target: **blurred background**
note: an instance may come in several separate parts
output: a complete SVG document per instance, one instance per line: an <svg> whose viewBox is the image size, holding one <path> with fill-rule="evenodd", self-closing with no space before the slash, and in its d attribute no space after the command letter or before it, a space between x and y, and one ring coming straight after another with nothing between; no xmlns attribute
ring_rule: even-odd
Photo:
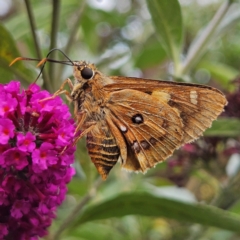
<svg viewBox="0 0 240 240"><path fill-rule="evenodd" d="M200 139L191 144L186 144L164 163L158 165L143 175L122 171L119 163L111 171L109 178L98 187L90 199L84 204L86 208L110 198L116 198L123 193L133 193L146 192L158 196L194 204L211 205L240 214L240 142L240 80L239 76L240 60L240 1L206 0L187 0L151 1L161 4L155 9L150 0L127 0L123 1L111 0L32 1L28 0L0 0L0 83L6 83L13 79L19 79L25 87L35 80L39 72L35 62L26 61L18 62L11 67L7 66L13 59L20 56L40 59L46 57L50 49L58 48L65 52L71 60L85 60L96 64L99 70L106 75L132 76L145 78L181 81L211 85L225 92L229 103L222 115ZM203 226L190 221L184 222L164 217L150 217L138 215L131 215L123 210L121 217L108 218L92 221L82 224L74 219L68 221L76 223L71 228L67 227L61 239L137 239L148 240L191 239L212 240L239 239L240 235L230 231L218 228ZM57 218L50 230L50 235L57 231L66 217L89 192L98 175L86 151L84 138L78 144L75 167L78 172L69 186L69 191L64 204L60 207ZM47 63L42 76L38 81L41 86L53 93L68 76L72 79L72 67ZM64 60L64 56L57 52L53 52L50 58ZM142 208L147 210L151 205L142 204ZM120 209L121 205L114 206Z"/></svg>

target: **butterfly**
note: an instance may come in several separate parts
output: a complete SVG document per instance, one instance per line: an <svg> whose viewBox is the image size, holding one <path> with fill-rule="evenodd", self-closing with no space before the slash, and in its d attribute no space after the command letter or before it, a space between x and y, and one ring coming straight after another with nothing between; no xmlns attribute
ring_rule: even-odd
<svg viewBox="0 0 240 240"><path fill-rule="evenodd" d="M145 172L173 154L174 150L185 144L193 141L202 135L205 130L210 127L212 123L222 111L227 102L223 93L213 87L195 84L168 81L152 80L140 78L113 76L106 76L97 69L95 65L84 61L75 61L70 63L73 67L74 84L70 79L65 80L60 88L52 97L65 92L67 96L74 104L74 112L77 122L77 127L76 131L81 130L81 134L75 139L75 144L81 137L86 136L86 143L89 155L97 170L104 180L108 177L109 173L119 160L124 169L136 172ZM63 89L67 83L72 91L70 93ZM44 62L52 60L45 58Z"/></svg>

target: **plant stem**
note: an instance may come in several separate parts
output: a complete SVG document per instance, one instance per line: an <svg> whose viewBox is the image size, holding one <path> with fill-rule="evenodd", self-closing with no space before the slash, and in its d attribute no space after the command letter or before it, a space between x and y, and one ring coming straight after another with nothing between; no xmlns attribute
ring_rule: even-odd
<svg viewBox="0 0 240 240"><path fill-rule="evenodd" d="M48 50L52 50L52 49L57 47L57 36L59 28L60 17L60 13L61 1L59 0L52 0L52 8L53 10L52 15L51 34L51 38L50 49ZM49 75L52 80L54 90L55 90L59 87L57 78L54 78L55 74L55 64L50 64L49 69ZM52 58L55 59L56 57L56 51L53 51L51 54Z"/></svg>
<svg viewBox="0 0 240 240"><path fill-rule="evenodd" d="M70 49L70 48L72 45L78 29L79 29L80 22L82 17L82 14L86 5L86 0L83 0L81 7L79 8L77 13L76 14L76 19L75 23L74 23L71 31L70 36L66 45L65 50L65 52L68 56Z"/></svg>
<svg viewBox="0 0 240 240"><path fill-rule="evenodd" d="M204 54L206 49L209 44L211 39L214 34L216 29L228 10L232 2L230 1L225 1L218 10L217 12L211 21L208 25L203 31L202 33L195 41L191 46L185 60L182 65L182 67L179 72L179 76L182 76L188 73L199 60L203 54Z"/></svg>
<svg viewBox="0 0 240 240"><path fill-rule="evenodd" d="M211 205L216 206L222 209L226 209L224 210L231 208L240 198L240 190L239 192L240 186L240 172L230 180L228 185L224 188L222 190L218 196L212 201Z"/></svg>
<svg viewBox="0 0 240 240"><path fill-rule="evenodd" d="M25 3L28 15L30 26L33 38L36 51L37 57L40 59L42 59L42 57L40 45L38 41L38 39L35 31L36 27L35 19L34 18L32 9L31 4L29 0L25 0ZM49 77L46 72L47 71L43 71L42 73L44 81L44 88L50 91L52 91L52 88L51 83Z"/></svg>
<svg viewBox="0 0 240 240"><path fill-rule="evenodd" d="M89 191L75 207L66 219L60 225L58 229L52 237L49 238L52 240L59 240L59 238L61 234L72 222L81 212L84 206L95 196L97 192L96 191L101 184L102 183L102 179L100 178L98 178L95 182L92 187Z"/></svg>
<svg viewBox="0 0 240 240"><path fill-rule="evenodd" d="M86 5L86 0L83 0L81 7L79 7L77 13L74 15L76 15L76 19L72 26L70 34L65 48L64 51L65 54L68 55L73 44L75 39L76 34L79 28L81 19L82 18L82 14ZM61 76L64 68L61 67L57 75L57 79L60 79Z"/></svg>

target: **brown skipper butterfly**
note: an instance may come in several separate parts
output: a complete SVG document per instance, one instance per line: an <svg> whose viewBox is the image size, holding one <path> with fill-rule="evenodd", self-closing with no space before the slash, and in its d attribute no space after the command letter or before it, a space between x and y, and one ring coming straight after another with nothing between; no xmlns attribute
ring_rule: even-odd
<svg viewBox="0 0 240 240"><path fill-rule="evenodd" d="M213 87L195 84L153 80L132 77L106 76L96 68L94 64L90 64L84 61L58 61L46 58L39 63L41 64L47 61L68 64L73 66L74 83L67 79L53 97L62 93L66 93L69 99L74 103L75 111L74 111L77 121L77 127L76 131L81 130L81 134L75 140L75 144L82 136L86 136L87 144L87 148L92 161L103 179L106 179L110 171L119 160L123 168L132 171L143 172L161 162L173 154L173 151L185 144L193 141L203 134L206 129L210 127L212 123L222 111L227 102L225 96L218 90ZM69 84L71 91L70 93L63 89L65 84ZM13 61L22 60L37 60L20 57Z"/></svg>

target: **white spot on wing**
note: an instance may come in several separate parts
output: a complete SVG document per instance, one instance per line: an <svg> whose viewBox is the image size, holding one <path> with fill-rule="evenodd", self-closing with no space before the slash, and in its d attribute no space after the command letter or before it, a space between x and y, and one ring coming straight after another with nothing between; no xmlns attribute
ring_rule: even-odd
<svg viewBox="0 0 240 240"><path fill-rule="evenodd" d="M135 153L139 153L140 151L140 147L137 141L134 141L132 146L132 150L133 149Z"/></svg>
<svg viewBox="0 0 240 240"><path fill-rule="evenodd" d="M123 125L122 126L121 124L120 129L122 132L127 132L127 127Z"/></svg>
<svg viewBox="0 0 240 240"><path fill-rule="evenodd" d="M190 91L190 99L191 103L196 105L198 102L198 95L196 91L194 90L195 91Z"/></svg>

